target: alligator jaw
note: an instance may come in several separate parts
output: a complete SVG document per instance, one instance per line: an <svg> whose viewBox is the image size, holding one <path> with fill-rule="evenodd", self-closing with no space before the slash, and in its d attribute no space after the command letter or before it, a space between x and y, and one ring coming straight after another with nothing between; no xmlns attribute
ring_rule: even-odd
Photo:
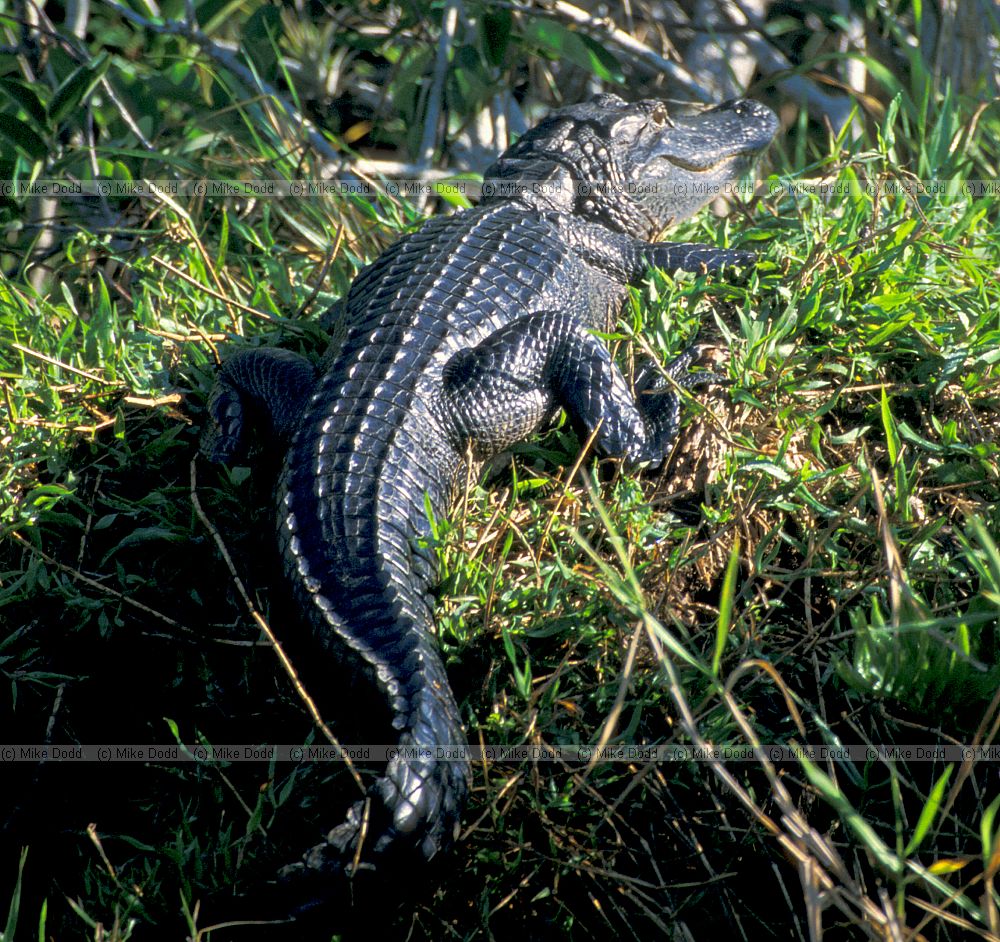
<svg viewBox="0 0 1000 942"><path fill-rule="evenodd" d="M778 119L770 109L758 102L746 99L729 101L693 114L672 116L670 132L664 134L648 157L662 157L678 168L699 173L717 170L729 161L743 158L745 170L771 143L779 127Z"/></svg>

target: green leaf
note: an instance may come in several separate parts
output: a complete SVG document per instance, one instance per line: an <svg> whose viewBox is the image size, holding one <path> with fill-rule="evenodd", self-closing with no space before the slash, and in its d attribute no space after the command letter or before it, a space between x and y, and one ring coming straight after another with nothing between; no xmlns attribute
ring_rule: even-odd
<svg viewBox="0 0 1000 942"><path fill-rule="evenodd" d="M902 87L898 79L891 69L878 60L868 56L837 54L843 55L847 58L851 58L863 63L870 76L884 86L887 91L895 96L900 96ZM902 97L896 97L895 101L900 102ZM900 105L896 104L897 111Z"/></svg>
<svg viewBox="0 0 1000 942"><path fill-rule="evenodd" d="M16 108L23 110L31 120L36 130L43 131L46 125L47 115L46 107L39 95L39 89L45 90L43 85L34 86L22 80L9 76L0 79L0 93Z"/></svg>
<svg viewBox="0 0 1000 942"><path fill-rule="evenodd" d="M227 210L223 207L221 218L219 241L219 245L216 255L216 266L221 269L225 266L229 239L229 215Z"/></svg>
<svg viewBox="0 0 1000 942"><path fill-rule="evenodd" d="M619 84L624 84L625 78L620 64L617 58L610 53L601 43L587 35L578 34L580 40L588 53L589 66L595 75L605 80Z"/></svg>
<svg viewBox="0 0 1000 942"><path fill-rule="evenodd" d="M528 20L524 28L525 38L540 48L542 52L553 58L564 58L585 69L604 80L620 84L624 82L624 76L619 63L602 45L584 34L571 30L559 23L549 20Z"/></svg>
<svg viewBox="0 0 1000 942"><path fill-rule="evenodd" d="M980 821L980 832L982 844L983 860L988 865L991 858L995 851L997 842L997 835L994 826L997 813L1000 808L1000 795L991 802Z"/></svg>
<svg viewBox="0 0 1000 942"><path fill-rule="evenodd" d="M42 161L47 156L49 149L45 141L23 121L8 114L0 114L0 137L7 141L32 162Z"/></svg>
<svg viewBox="0 0 1000 942"><path fill-rule="evenodd" d="M40 910L39 918L38 941L42 942L49 937L46 931L47 915L47 898L44 898Z"/></svg>
<svg viewBox="0 0 1000 942"><path fill-rule="evenodd" d="M18 869L18 873L11 898L5 930L0 938L13 942L19 914L23 873L29 848L23 847L21 853Z"/></svg>
<svg viewBox="0 0 1000 942"><path fill-rule="evenodd" d="M198 23L208 35L212 34L242 9L245 5L245 0L204 0L196 5L196 18Z"/></svg>
<svg viewBox="0 0 1000 942"><path fill-rule="evenodd" d="M495 67L501 67L510 39L513 21L512 10L505 8L486 11L482 16L480 34L483 53L488 63Z"/></svg>
<svg viewBox="0 0 1000 942"><path fill-rule="evenodd" d="M471 45L464 45L455 50L450 76L449 87L450 99L462 114L468 114L478 112L483 104L489 100L496 91L496 86L478 50Z"/></svg>
<svg viewBox="0 0 1000 942"><path fill-rule="evenodd" d="M532 676L530 658L526 658L524 671L519 668L517 660L517 655L512 636L505 626L502 630L503 644L514 674L515 684L520 694L526 701L530 701L532 690Z"/></svg>
<svg viewBox="0 0 1000 942"><path fill-rule="evenodd" d="M901 307L913 304L913 294L911 290L904 292L892 292L874 296L869 299L868 304L882 311L889 312Z"/></svg>
<svg viewBox="0 0 1000 942"><path fill-rule="evenodd" d="M266 5L259 8L250 18L243 30L242 45L247 56L252 62L259 73L266 78L273 78L276 73L278 58L278 42L283 32L279 7Z"/></svg>
<svg viewBox="0 0 1000 942"><path fill-rule="evenodd" d="M881 399L881 418L886 435L887 447L891 465L896 465L901 449L900 438L890 409L888 396L883 385Z"/></svg>
<svg viewBox="0 0 1000 942"><path fill-rule="evenodd" d="M180 531L157 526L140 527L124 537L119 543L106 554L102 561L102 565L106 562L120 550L129 546L139 545L155 541L182 542L187 539L186 534Z"/></svg>
<svg viewBox="0 0 1000 942"><path fill-rule="evenodd" d="M880 135L885 147L886 151L891 153L895 143L895 126L902 98L902 93L898 92L890 103L880 130Z"/></svg>
<svg viewBox="0 0 1000 942"><path fill-rule="evenodd" d="M756 471L765 474L782 482L786 483L792 480L792 476L786 471L778 465L773 462L761 460L748 462L738 469L741 471Z"/></svg>
<svg viewBox="0 0 1000 942"><path fill-rule="evenodd" d="M954 765L949 765L935 783L932 789L927 801L922 810L912 837L904 850L903 857L909 857L917 850L927 834L939 808L945 788L954 769Z"/></svg>
<svg viewBox="0 0 1000 942"><path fill-rule="evenodd" d="M435 192L438 196L450 205L460 208L466 209L471 207L471 203L456 181L438 181L433 184Z"/></svg>
<svg viewBox="0 0 1000 942"><path fill-rule="evenodd" d="M111 63L110 54L106 51L102 51L92 60L80 66L66 79L55 93L48 106L48 116L50 123L54 126L59 124L68 116L79 107L106 73Z"/></svg>
<svg viewBox="0 0 1000 942"><path fill-rule="evenodd" d="M718 677L722 659L730 630L735 592L735 581L738 568L740 543L738 536L734 542L724 577L719 607L719 615L712 664L712 673Z"/></svg>

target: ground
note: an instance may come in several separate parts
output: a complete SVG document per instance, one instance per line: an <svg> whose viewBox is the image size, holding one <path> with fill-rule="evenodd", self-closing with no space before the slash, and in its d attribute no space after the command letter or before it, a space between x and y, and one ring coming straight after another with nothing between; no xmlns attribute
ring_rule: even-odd
<svg viewBox="0 0 1000 942"><path fill-rule="evenodd" d="M472 481L450 520L437 522L440 636L471 743L539 746L533 757L480 764L456 849L383 906L389 933L417 938L649 938L807 938L820 925L828 937L998 938L998 764L987 757L1000 723L1000 552L997 548L1000 272L997 197L964 181L997 178L997 116L928 87L927 97L901 95L869 137L783 137L762 169L765 187L720 218L705 212L673 237L756 248L761 264L739 279L651 273L608 340L627 374L646 355L665 361L698 338L717 380L689 400L677 450L663 473L633 476L613 461L597 462L564 426L520 448L483 483ZM337 325L334 303L366 260L445 201L421 208L383 195L290 201L187 195L126 203L131 229L121 238L81 224L53 256L42 284L12 263L0 282L0 379L4 397L0 664L10 692L0 707L10 743L193 746L319 742L315 725L258 619L266 621L341 742L375 741L354 692L313 662L280 598L270 553L272 465L216 469L197 459L197 440L216 359L235 347L274 342L319 358ZM158 761L67 763L49 757L6 764L0 897L13 900L4 942L31 935L120 939L211 933L213 904L270 876L339 820L356 787L343 764ZM182 173L294 180L304 174L265 121L243 154L197 151ZM686 746L670 761L639 751L592 763L545 758L543 747ZM912 181L946 181L921 193Z"/></svg>

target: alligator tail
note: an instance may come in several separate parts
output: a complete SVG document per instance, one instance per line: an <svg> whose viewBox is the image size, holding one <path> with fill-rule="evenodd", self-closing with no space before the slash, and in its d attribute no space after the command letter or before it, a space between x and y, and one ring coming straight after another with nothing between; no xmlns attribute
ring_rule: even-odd
<svg viewBox="0 0 1000 942"><path fill-rule="evenodd" d="M461 815L471 782L470 765L465 755L466 738L441 658L428 631L407 629L399 634L417 641L402 661L376 663L369 649L362 658L375 668L377 683L393 706L393 726L400 731L397 743L390 751L385 773L371 785L366 798L353 804L342 822L332 829L323 841L307 851L300 862L284 867L280 879L294 883L304 880L330 890L330 878L339 873L352 879L360 870L391 871L419 859L430 860L450 846L458 836ZM343 638L352 635L346 625L340 623L334 631ZM306 903L304 910L319 904L319 900Z"/></svg>
<svg viewBox="0 0 1000 942"><path fill-rule="evenodd" d="M467 745L459 714L434 637L432 603L424 587L433 579L433 560L389 528L381 536L387 548L382 555L360 552L371 540L354 540L354 550L337 554L349 541L328 539L321 525L326 509L318 500L309 438L302 455L287 458L279 488L279 547L298 607L328 655L359 668L362 676L372 679L390 705L397 741L383 776L372 784L366 799L353 804L344 820L298 862L280 872L285 881L301 884L299 913L320 905L338 892L335 873L353 877L360 869L384 870L419 859L430 860L454 841L472 777L462 748ZM230 461L244 454L254 425L284 451L300 424L315 386L315 371L306 359L288 351L265 349L241 352L225 361L208 406L209 421L202 437L202 452L212 461ZM352 508L361 517L374 522L375 510ZM423 504L408 509L412 518L423 512ZM379 486L373 482L361 490L375 495Z"/></svg>

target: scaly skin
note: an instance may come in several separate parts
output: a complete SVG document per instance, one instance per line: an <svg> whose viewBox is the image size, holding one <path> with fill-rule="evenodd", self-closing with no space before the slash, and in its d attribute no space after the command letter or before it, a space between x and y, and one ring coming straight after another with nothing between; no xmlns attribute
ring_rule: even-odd
<svg viewBox="0 0 1000 942"><path fill-rule="evenodd" d="M664 458L677 426L678 400L652 369L635 396L593 332L615 318L628 289L652 266L693 271L752 263L751 253L647 241L706 202L714 185L735 181L770 142L778 126L773 113L755 102L735 102L685 118L669 116L660 101L625 103L612 95L554 113L507 151L487 174L479 208L432 220L390 248L358 276L345 302L349 335L331 367L317 378L308 362L285 351L247 350L224 363L211 404L203 450L216 461L230 458L242 448L247 418L266 421L266 440L290 443L278 489L278 545L297 603L323 652L353 662L378 685L389 703L400 745L434 748L466 744L461 721L434 638L432 590L436 577L434 556L418 542L429 533L425 499L437 517L446 516L469 457L477 464L545 426L562 407L583 434L595 429L599 452L654 466ZM371 816L360 853L362 803L285 875L350 873L356 855L376 867L392 853L431 859L454 839L471 778L467 762L396 758L372 788ZM676 363L672 374L684 384L687 360Z"/></svg>

